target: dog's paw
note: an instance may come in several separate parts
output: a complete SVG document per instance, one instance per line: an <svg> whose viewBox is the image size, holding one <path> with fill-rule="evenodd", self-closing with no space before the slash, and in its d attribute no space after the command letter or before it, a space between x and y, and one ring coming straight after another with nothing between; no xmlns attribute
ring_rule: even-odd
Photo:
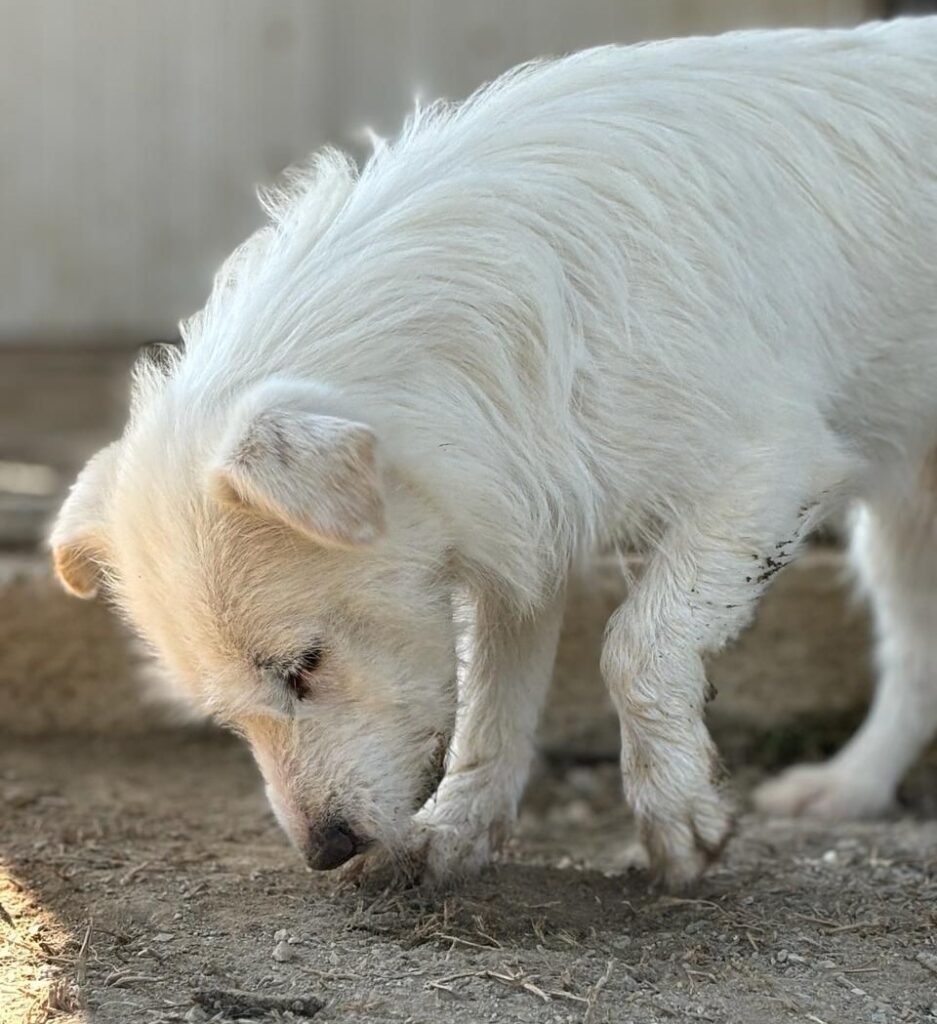
<svg viewBox="0 0 937 1024"><path fill-rule="evenodd" d="M477 875L489 864L493 855L505 837L508 830L508 825L500 820L492 823L467 820L453 822L451 818L443 819L430 813L417 816L417 827L421 839L420 854L422 883L436 888Z"/></svg>
<svg viewBox="0 0 937 1024"><path fill-rule="evenodd" d="M335 872L338 881L341 886L368 888L385 888L398 882L398 865L383 848L375 848L353 858Z"/></svg>
<svg viewBox="0 0 937 1024"><path fill-rule="evenodd" d="M414 837L405 848L392 851L381 845L376 845L355 857L336 871L339 883L343 886L355 887L367 890L404 889L419 884L424 866L424 849Z"/></svg>
<svg viewBox="0 0 937 1024"><path fill-rule="evenodd" d="M489 863L501 831L496 827L475 827L459 826L418 818L404 847L393 852L378 846L355 858L340 869L339 877L342 884L370 889L403 888L418 886L429 888L443 888L476 875Z"/></svg>
<svg viewBox="0 0 937 1024"><path fill-rule="evenodd" d="M651 875L670 891L678 891L696 882L712 863L718 859L733 831L734 818L726 800L714 789L688 796L676 812L665 815L656 814L639 820L643 844L647 850Z"/></svg>
<svg viewBox="0 0 937 1024"><path fill-rule="evenodd" d="M752 794L756 809L765 814L781 817L803 816L831 820L838 820L877 817L886 813L893 807L893 794L877 785L875 781L860 773L847 771L832 763L795 766L763 784Z"/></svg>
<svg viewBox="0 0 937 1024"><path fill-rule="evenodd" d="M491 861L494 845L487 829L464 831L451 826L438 825L429 828L425 855L423 877L425 883L432 886L442 886L477 875Z"/></svg>

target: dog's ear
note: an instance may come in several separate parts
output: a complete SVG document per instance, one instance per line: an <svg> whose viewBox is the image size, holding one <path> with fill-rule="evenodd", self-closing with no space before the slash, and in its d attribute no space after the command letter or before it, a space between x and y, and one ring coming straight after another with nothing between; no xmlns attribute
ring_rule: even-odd
<svg viewBox="0 0 937 1024"><path fill-rule="evenodd" d="M316 406L317 391L300 386L264 385L247 398L235 415L210 473L210 487L216 498L282 521L320 543L330 546L356 547L373 542L384 532L384 505L374 432L362 423L310 410Z"/></svg>
<svg viewBox="0 0 937 1024"><path fill-rule="evenodd" d="M78 476L60 510L52 529L49 542L51 547L56 574L65 588L76 596L88 599L94 597L98 590L101 568L106 554L104 509L116 466L119 442L114 442L92 457Z"/></svg>

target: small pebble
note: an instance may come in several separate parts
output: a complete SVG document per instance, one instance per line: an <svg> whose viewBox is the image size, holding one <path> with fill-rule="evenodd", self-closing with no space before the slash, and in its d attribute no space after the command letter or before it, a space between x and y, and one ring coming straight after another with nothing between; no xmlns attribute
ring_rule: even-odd
<svg viewBox="0 0 937 1024"><path fill-rule="evenodd" d="M833 975L834 980L842 987L851 991L855 994L864 994L860 990L856 989L846 976L841 973Z"/></svg>
<svg viewBox="0 0 937 1024"><path fill-rule="evenodd" d="M159 932L153 936L153 941L161 943L171 942L174 937L171 933L165 932Z"/></svg>
<svg viewBox="0 0 937 1024"><path fill-rule="evenodd" d="M285 940L282 940L277 942L271 955L275 961L283 963L291 961L294 956L294 952Z"/></svg>
<svg viewBox="0 0 937 1024"><path fill-rule="evenodd" d="M287 933L286 929L279 929L274 933L273 937L275 942L282 942L287 940Z"/></svg>
<svg viewBox="0 0 937 1024"><path fill-rule="evenodd" d="M822 861L826 864L835 864L838 860L838 852L832 849L825 852L822 857Z"/></svg>
<svg viewBox="0 0 937 1024"><path fill-rule="evenodd" d="M203 1009L199 1006L192 1006L186 1013L183 1019L190 1024L198 1024L207 1020L207 1015Z"/></svg>

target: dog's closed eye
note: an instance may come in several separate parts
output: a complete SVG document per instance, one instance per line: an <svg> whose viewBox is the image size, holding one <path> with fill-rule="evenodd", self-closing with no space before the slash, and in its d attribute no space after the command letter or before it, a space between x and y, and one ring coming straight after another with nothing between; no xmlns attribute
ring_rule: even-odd
<svg viewBox="0 0 937 1024"><path fill-rule="evenodd" d="M312 646L305 651L291 664L284 670L284 680L289 691L298 700L308 699L312 695L313 687L312 677L320 665L323 657L322 647Z"/></svg>

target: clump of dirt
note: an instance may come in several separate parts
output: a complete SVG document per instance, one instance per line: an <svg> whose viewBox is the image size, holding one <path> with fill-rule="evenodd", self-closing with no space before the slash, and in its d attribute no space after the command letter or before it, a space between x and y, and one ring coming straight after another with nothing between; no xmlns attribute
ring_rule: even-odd
<svg viewBox="0 0 937 1024"><path fill-rule="evenodd" d="M130 1024L237 1020L451 1022L651 1022L692 1020L746 1024L792 1020L828 1024L923 1022L937 1018L937 830L933 807L914 802L899 821L834 826L744 818L725 859L694 891L675 897L650 889L644 875L627 867L631 825L620 804L616 765L543 764L533 781L517 833L497 868L447 893L341 888L333 876L312 874L303 867L270 818L248 752L225 737L203 732L168 732L145 738L9 740L0 748L0 906L0 1022L49 1021ZM911 793L937 792L937 762L920 767Z"/></svg>

